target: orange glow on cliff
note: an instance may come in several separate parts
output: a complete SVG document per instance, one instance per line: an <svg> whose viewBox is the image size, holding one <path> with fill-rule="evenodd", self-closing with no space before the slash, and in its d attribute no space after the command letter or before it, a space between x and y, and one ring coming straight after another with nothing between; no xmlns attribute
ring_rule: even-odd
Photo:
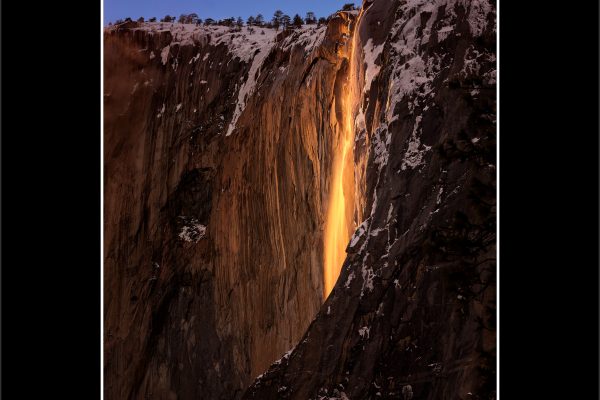
<svg viewBox="0 0 600 400"><path fill-rule="evenodd" d="M332 176L329 203L325 228L324 247L324 300L329 295L337 280L346 256L345 250L350 238L353 227L354 187L353 154L354 132L354 111L359 93L356 89L357 83L358 60L355 59L355 51L359 37L357 29L362 14L362 10L356 20L350 51L348 80L342 100L343 124L339 146L333 161Z"/></svg>

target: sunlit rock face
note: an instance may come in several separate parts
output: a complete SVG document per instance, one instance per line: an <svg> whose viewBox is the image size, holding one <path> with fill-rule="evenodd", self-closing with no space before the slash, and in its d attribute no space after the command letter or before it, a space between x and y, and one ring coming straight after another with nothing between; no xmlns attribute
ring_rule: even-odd
<svg viewBox="0 0 600 400"><path fill-rule="evenodd" d="M496 57L495 4L484 0L376 0L363 3L363 15L354 34L360 35L362 94L355 121L355 165L356 186L356 197L364 201L363 216L347 247L347 256L334 288L299 343L259 377L244 394L244 399L495 399L495 347L496 161Z"/></svg>
<svg viewBox="0 0 600 400"><path fill-rule="evenodd" d="M166 23L131 23L107 29L104 36L104 157L105 170L104 281L105 399L177 398L238 399L251 382L299 341L323 303L323 232L328 204L334 151L339 148L344 110L340 99L348 76L347 46L353 14L343 13L332 18L326 26L305 25L302 29L284 32L258 28L253 31ZM354 214L353 203L347 207Z"/></svg>

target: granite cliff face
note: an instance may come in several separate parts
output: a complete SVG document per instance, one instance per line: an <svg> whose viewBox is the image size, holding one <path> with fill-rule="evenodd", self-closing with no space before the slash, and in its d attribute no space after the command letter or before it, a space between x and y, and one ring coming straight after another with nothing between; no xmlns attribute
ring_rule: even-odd
<svg viewBox="0 0 600 400"><path fill-rule="evenodd" d="M323 302L322 233L332 155L338 136L338 111L334 101L346 77L347 60L343 57L351 15L342 12L325 26L282 32L258 28L251 34L246 27L239 32L223 27L198 27L179 24L127 24L106 30L105 37L105 375L107 398L235 398L258 375L299 340Z"/></svg>
<svg viewBox="0 0 600 400"><path fill-rule="evenodd" d="M104 391L106 399L361 398L491 398L495 385L495 5L482 1L375 1L365 1L360 12L338 12L327 25L282 32L160 23L126 23L104 31L104 187L105 191L104 254ZM324 300L324 229L334 182L336 158L350 124L354 139L343 180L348 224L353 232L340 276L330 296Z"/></svg>
<svg viewBox="0 0 600 400"><path fill-rule="evenodd" d="M364 140L370 150L366 167L366 217L351 239L347 249L348 254L336 286L299 344L266 372L245 392L245 399L372 399L487 399L495 397L495 154L495 6L485 1L438 1L366 1L358 29L367 67L365 89L357 119L357 144Z"/></svg>

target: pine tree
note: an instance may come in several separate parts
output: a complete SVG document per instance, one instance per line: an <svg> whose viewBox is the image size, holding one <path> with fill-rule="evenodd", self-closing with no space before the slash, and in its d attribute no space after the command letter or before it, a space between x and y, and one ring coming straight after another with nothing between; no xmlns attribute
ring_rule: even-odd
<svg viewBox="0 0 600 400"><path fill-rule="evenodd" d="M293 18L293 23L294 27L299 28L304 24L304 20L297 14L295 14Z"/></svg>
<svg viewBox="0 0 600 400"><path fill-rule="evenodd" d="M277 31L282 23L283 13L281 10L276 10L272 19L272 23L274 28L275 28Z"/></svg>
<svg viewBox="0 0 600 400"><path fill-rule="evenodd" d="M187 19L186 23L194 24L198 24L197 23L199 19L198 15L196 13L192 13L187 16Z"/></svg>
<svg viewBox="0 0 600 400"><path fill-rule="evenodd" d="M264 24L264 18L262 14L258 14L255 19L255 23L257 26L262 27Z"/></svg>

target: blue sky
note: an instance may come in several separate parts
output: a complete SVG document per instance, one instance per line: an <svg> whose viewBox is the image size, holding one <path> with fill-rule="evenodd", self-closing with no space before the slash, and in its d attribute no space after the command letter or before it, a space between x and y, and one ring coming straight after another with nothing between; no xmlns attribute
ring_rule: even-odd
<svg viewBox="0 0 600 400"><path fill-rule="evenodd" d="M313 11L318 17L327 16L340 9L343 4L353 1L335 0L257 0L253 1L245 0L104 0L104 24L128 17L136 19L142 16L146 19L152 17L162 18L167 14L178 17L179 15L195 12L203 19L210 17L216 20L231 17L241 16L244 20L250 15L263 14L266 20L270 20L275 10L280 9L285 13L291 16L297 13L304 17L307 11ZM355 5L360 5L363 0L354 0Z"/></svg>

